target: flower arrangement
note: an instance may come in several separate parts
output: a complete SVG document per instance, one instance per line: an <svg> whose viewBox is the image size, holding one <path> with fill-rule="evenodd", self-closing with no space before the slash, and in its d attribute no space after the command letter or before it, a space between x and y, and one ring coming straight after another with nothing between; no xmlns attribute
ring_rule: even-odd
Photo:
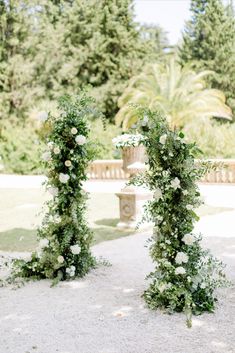
<svg viewBox="0 0 235 353"><path fill-rule="evenodd" d="M122 148L120 149L127 147L136 147L144 143L144 136L141 134L122 134L111 140L116 148Z"/></svg>
<svg viewBox="0 0 235 353"><path fill-rule="evenodd" d="M145 136L144 143L148 156L149 169L145 173L134 178L133 183L137 185L146 185L153 193L153 199L146 204L144 219L153 222L154 226L153 234L150 240L150 253L155 265L155 270L147 277L153 281L143 295L149 307L153 309L163 308L170 312L178 312L182 311L186 313L188 326L191 326L191 314L200 314L205 311L213 312L216 300L214 292L216 288L228 284L223 271L224 265L210 254L209 250L205 250L200 246L201 236L193 233L194 223L198 218L195 209L203 202L196 182L212 167L208 163L195 164L195 158L200 152L195 143L186 143L182 132L170 130L166 121L159 113L139 109L140 118L148 116L148 124L140 124L140 132Z"/></svg>
<svg viewBox="0 0 235 353"><path fill-rule="evenodd" d="M59 104L59 116L55 117L51 115L43 114L42 119L46 133L47 148L42 155L43 162L45 163L48 171L48 179L46 186L48 192L52 195L52 199L46 203L47 210L41 226L38 230L39 245L36 251L32 253L30 261L20 260L15 260L14 265L15 276L20 277L48 278L53 279L55 284L58 280L63 280L84 276L95 264L95 260L90 251L90 246L92 239L92 234L85 219L86 205L87 196L82 187L82 182L87 179L86 172L88 164L92 158L93 152L88 140L89 130L87 124L87 116L91 114L91 107L92 100L82 92L78 97L74 98L67 96L60 99Z"/></svg>

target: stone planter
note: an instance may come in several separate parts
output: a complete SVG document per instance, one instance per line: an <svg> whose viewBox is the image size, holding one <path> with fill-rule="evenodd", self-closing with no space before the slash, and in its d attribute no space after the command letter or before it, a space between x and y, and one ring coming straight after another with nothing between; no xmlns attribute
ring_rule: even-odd
<svg viewBox="0 0 235 353"><path fill-rule="evenodd" d="M123 169L125 172L129 172L128 166L129 166L137 162L142 163L144 164L146 160L146 156L145 147L141 145L140 146L134 147L126 147L122 149Z"/></svg>

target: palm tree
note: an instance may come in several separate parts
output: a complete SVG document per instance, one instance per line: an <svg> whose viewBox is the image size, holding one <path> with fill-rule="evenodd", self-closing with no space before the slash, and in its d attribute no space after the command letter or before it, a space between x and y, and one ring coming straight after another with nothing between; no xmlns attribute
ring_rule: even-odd
<svg viewBox="0 0 235 353"><path fill-rule="evenodd" d="M205 77L214 73L210 71L205 71L198 73L194 72L191 68L187 67L182 69L172 58L167 64L149 64L142 73L136 76L131 79L128 86L119 99L118 104L120 109L115 118L116 124L126 130L136 123L138 119L135 110L131 107L131 103L144 106L154 110L161 110L166 116L171 125L181 127L190 121L197 121L202 118L218 117L231 120L232 116L231 109L225 103L225 97L222 91L206 88Z"/></svg>

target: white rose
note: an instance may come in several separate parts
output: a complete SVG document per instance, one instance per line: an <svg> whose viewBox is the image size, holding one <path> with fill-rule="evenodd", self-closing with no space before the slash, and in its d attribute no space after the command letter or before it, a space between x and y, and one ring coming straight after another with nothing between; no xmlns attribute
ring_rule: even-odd
<svg viewBox="0 0 235 353"><path fill-rule="evenodd" d="M74 135L76 135L78 131L74 126L71 130L71 133Z"/></svg>
<svg viewBox="0 0 235 353"><path fill-rule="evenodd" d="M41 239L39 242L39 246L40 248L44 248L48 247L49 243L49 240L45 238Z"/></svg>
<svg viewBox="0 0 235 353"><path fill-rule="evenodd" d="M79 145L84 145L86 142L86 137L82 135L77 135L75 139L76 143Z"/></svg>
<svg viewBox="0 0 235 353"><path fill-rule="evenodd" d="M73 277L75 274L75 270L76 270L75 266L70 266L72 267L66 268L66 273L71 277Z"/></svg>
<svg viewBox="0 0 235 353"><path fill-rule="evenodd" d="M47 151L42 154L42 158L43 160L48 162L49 161L51 160L51 153L48 151Z"/></svg>
<svg viewBox="0 0 235 353"><path fill-rule="evenodd" d="M58 194L58 188L54 187L50 187L49 186L48 191L53 197L56 197Z"/></svg>
<svg viewBox="0 0 235 353"><path fill-rule="evenodd" d="M175 189L176 190L178 188L180 188L180 181L177 177L172 180L171 181L171 187Z"/></svg>
<svg viewBox="0 0 235 353"><path fill-rule="evenodd" d="M183 238L182 239L183 242L187 245L192 245L195 241L195 239L193 235L191 234L185 234Z"/></svg>
<svg viewBox="0 0 235 353"><path fill-rule="evenodd" d="M166 143L167 135L165 134L161 136L159 140L160 143L164 145Z"/></svg>
<svg viewBox="0 0 235 353"><path fill-rule="evenodd" d="M72 254L77 255L81 252L81 247L77 244L70 246L70 251L71 249Z"/></svg>
<svg viewBox="0 0 235 353"><path fill-rule="evenodd" d="M38 118L41 122L45 122L46 121L48 117L48 113L44 111L40 111L42 112L39 112L37 118L38 116Z"/></svg>
<svg viewBox="0 0 235 353"><path fill-rule="evenodd" d="M64 257L60 255L61 256L58 256L57 260L59 263L63 263L64 261Z"/></svg>
<svg viewBox="0 0 235 353"><path fill-rule="evenodd" d="M156 188L154 192L154 198L157 202L158 201L162 198L162 195L163 197L162 192L160 188Z"/></svg>
<svg viewBox="0 0 235 353"><path fill-rule="evenodd" d="M193 210L194 206L192 205L186 205L186 209L189 210Z"/></svg>
<svg viewBox="0 0 235 353"><path fill-rule="evenodd" d="M182 252L178 252L175 258L176 263L178 264L187 263L188 261L188 255L186 253Z"/></svg>
<svg viewBox="0 0 235 353"><path fill-rule="evenodd" d="M180 275L184 275L186 272L184 268L180 266L181 267L177 267L175 270L175 274L177 275L182 274Z"/></svg>
<svg viewBox="0 0 235 353"><path fill-rule="evenodd" d="M59 175L59 179L61 183L67 183L69 179L70 178L68 174L60 173Z"/></svg>
<svg viewBox="0 0 235 353"><path fill-rule="evenodd" d="M53 150L54 154L58 155L60 152L60 148L59 147L55 147Z"/></svg>
<svg viewBox="0 0 235 353"><path fill-rule="evenodd" d="M70 167L72 164L70 160L66 160L65 162L65 166L68 167Z"/></svg>

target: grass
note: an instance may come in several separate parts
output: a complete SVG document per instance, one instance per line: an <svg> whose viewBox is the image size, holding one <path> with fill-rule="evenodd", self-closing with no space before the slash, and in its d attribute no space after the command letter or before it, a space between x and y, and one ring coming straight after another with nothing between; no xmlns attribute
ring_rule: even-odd
<svg viewBox="0 0 235 353"><path fill-rule="evenodd" d="M36 226L39 225L42 219L42 214L39 214L43 203L47 199L47 195L38 189L5 189L7 190L0 189L0 250L5 251L31 251L35 249L37 245L36 234ZM88 217L90 226L94 233L94 244L130 235L134 231L122 230L117 228L119 209L118 198L112 194L98 194L92 193L88 202Z"/></svg>
<svg viewBox="0 0 235 353"><path fill-rule="evenodd" d="M0 250L5 251L31 251L35 249L37 245L36 234L36 226L40 224L43 215L39 213L43 203L47 199L47 195L39 189L0 189ZM90 226L94 233L94 244L130 235L134 231L121 230L117 228L119 213L119 209L118 198L113 194L105 194L92 193L88 203L88 217ZM198 211L199 216L211 215L230 210L229 208L214 207L208 206L202 206Z"/></svg>

